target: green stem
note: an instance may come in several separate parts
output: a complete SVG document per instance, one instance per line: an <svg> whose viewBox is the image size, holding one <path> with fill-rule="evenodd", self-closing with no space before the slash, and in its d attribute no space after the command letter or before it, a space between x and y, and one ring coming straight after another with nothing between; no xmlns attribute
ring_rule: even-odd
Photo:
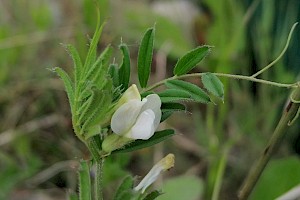
<svg viewBox="0 0 300 200"><path fill-rule="evenodd" d="M223 178L225 169L227 162L227 161L229 150L230 149L229 146L226 146L224 151L223 152L221 159L218 166L217 176L215 182L212 196L212 200L218 200L219 195Z"/></svg>
<svg viewBox="0 0 300 200"><path fill-rule="evenodd" d="M100 152L97 150L99 149L95 140L93 139L95 138L90 138L87 143L87 145L92 155L95 162L96 169L94 185L94 200L103 200L103 194L102 189L103 191L103 185L102 176L103 172L104 158L102 158Z"/></svg>
<svg viewBox="0 0 300 200"><path fill-rule="evenodd" d="M211 155L209 158L209 163L207 177L207 181L205 189L205 199L209 199L211 198L215 180L217 167L216 168L217 163L218 151L220 143L218 138L215 132L214 125L214 123L216 115L214 114L215 108L216 107L212 105L208 105L206 115L206 131L208 134L208 145L209 155Z"/></svg>
<svg viewBox="0 0 300 200"><path fill-rule="evenodd" d="M79 200L91 200L91 187L90 172L90 168L88 162L84 160L80 161L80 167L78 171L79 179Z"/></svg>
<svg viewBox="0 0 300 200"><path fill-rule="evenodd" d="M286 51L288 47L293 33L298 23L295 23L292 27L289 33L286 44L284 48L278 57L273 61L265 67L256 73L251 76L252 78L256 77L261 74L267 70L271 67L278 62L278 60L282 58L282 57Z"/></svg>
<svg viewBox="0 0 300 200"><path fill-rule="evenodd" d="M99 147L98 147L97 143L94 138L89 138L86 144L86 145L91 153L93 158L95 161L96 162L101 161L102 157L101 159L101 155L99 151L98 152Z"/></svg>
<svg viewBox="0 0 300 200"><path fill-rule="evenodd" d="M254 187L262 173L265 167L270 159L272 155L275 151L280 145L285 135L289 125L295 118L297 113L300 108L298 103L292 100L288 103L288 104L272 136L259 159L252 167L248 175L245 180L243 185L239 193L239 198L240 200L244 200L248 199L249 196ZM300 87L298 88L297 88L293 94L294 99L299 100L300 98Z"/></svg>
<svg viewBox="0 0 300 200"><path fill-rule="evenodd" d="M271 81L260 79L254 77L241 75L237 75L220 73L212 73L215 75L221 77L231 78L235 79L253 81L251 82L256 82L273 86L288 88L297 88L298 86L298 84L297 83L289 84L279 83ZM151 86L147 87L148 88L143 89L141 93L149 91L154 89L162 85L166 82L170 80L182 79L194 77L200 77L206 73L194 73L192 74L187 74L179 76L174 76L163 80L156 83Z"/></svg>
<svg viewBox="0 0 300 200"><path fill-rule="evenodd" d="M96 161L95 165L96 165L95 181L94 186L94 194L95 200L103 200L103 169L104 163L104 159L103 157L100 161Z"/></svg>

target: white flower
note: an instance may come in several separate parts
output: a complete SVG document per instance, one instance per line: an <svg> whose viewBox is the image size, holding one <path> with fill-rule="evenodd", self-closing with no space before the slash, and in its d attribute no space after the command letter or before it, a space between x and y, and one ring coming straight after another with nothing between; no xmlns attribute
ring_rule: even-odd
<svg viewBox="0 0 300 200"><path fill-rule="evenodd" d="M161 160L156 164L155 164L149 172L143 179L134 189L136 191L142 190L141 191L143 194L147 188L158 178L159 174L163 171L165 171L173 167L174 167L175 160L175 156L173 154L169 154Z"/></svg>
<svg viewBox="0 0 300 200"><path fill-rule="evenodd" d="M153 135L159 124L161 119L161 109L160 111L161 104L161 100L157 94L153 94L149 95L141 101L141 98L137 89L136 85L132 85L131 87L127 89L119 101L116 112L113 115L111 121L111 128L113 132L121 136L133 139L140 139L147 140Z"/></svg>

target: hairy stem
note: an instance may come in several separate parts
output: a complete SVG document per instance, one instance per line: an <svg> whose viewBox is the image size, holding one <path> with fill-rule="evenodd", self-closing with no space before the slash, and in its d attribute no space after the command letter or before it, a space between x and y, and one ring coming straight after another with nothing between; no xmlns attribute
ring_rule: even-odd
<svg viewBox="0 0 300 200"><path fill-rule="evenodd" d="M96 161L95 165L96 165L95 181L94 186L94 192L95 200L103 200L103 170L104 162L104 158L100 159L102 160Z"/></svg>
<svg viewBox="0 0 300 200"><path fill-rule="evenodd" d="M91 200L91 186L90 173L90 169L89 165L87 161L82 160L80 163L80 167L78 171L79 179L79 200Z"/></svg>
<svg viewBox="0 0 300 200"><path fill-rule="evenodd" d="M89 138L86 144L86 146L87 146L89 150L92 155L93 158L95 162L101 161L101 156L99 151L97 150L99 149L97 145L97 143L94 138Z"/></svg>
<svg viewBox="0 0 300 200"><path fill-rule="evenodd" d="M266 166L272 155L275 151L280 145L287 131L288 127L290 124L290 122L294 121L297 113L300 108L300 104L299 103L294 101L295 100L299 100L300 98L300 87L295 90L293 97L295 99L290 101L285 109L285 110L272 136L264 150L262 154L258 160L252 167L241 188L238 196L240 200L244 200L248 199L249 196L254 187Z"/></svg>
<svg viewBox="0 0 300 200"><path fill-rule="evenodd" d="M90 138L87 143L87 145L93 157L95 166L96 166L95 178L94 185L94 200L103 200L103 194L102 189L103 191L103 185L102 176L103 172L104 158L102 158L99 151L97 150L99 149L96 142L94 138Z"/></svg>

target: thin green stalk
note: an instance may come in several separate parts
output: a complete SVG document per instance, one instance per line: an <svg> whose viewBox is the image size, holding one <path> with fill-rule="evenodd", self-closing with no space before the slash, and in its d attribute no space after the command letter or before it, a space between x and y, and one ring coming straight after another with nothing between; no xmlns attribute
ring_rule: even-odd
<svg viewBox="0 0 300 200"><path fill-rule="evenodd" d="M286 44L284 48L278 57L273 61L265 67L256 73L251 76L252 78L256 77L261 74L267 70L271 67L278 62L278 60L282 58L282 57L286 51L288 47L293 33L298 23L299 22L295 23L292 27L288 36Z"/></svg>
<svg viewBox="0 0 300 200"><path fill-rule="evenodd" d="M218 169L219 160L219 156L217 152L213 152L215 153L211 153L209 158L208 169L206 180L205 195L204 199L211 199L213 195L213 191L215 186Z"/></svg>
<svg viewBox="0 0 300 200"><path fill-rule="evenodd" d="M209 164L207 176L207 185L205 193L206 198L208 199L211 197L214 185L216 166L217 149L219 148L219 140L216 136L214 125L215 118L214 109L215 106L211 105L208 105L206 115L206 131L208 134L208 142L209 140L208 148L211 156L209 159Z"/></svg>
<svg viewBox="0 0 300 200"><path fill-rule="evenodd" d="M219 162L217 173L217 175L214 186L213 190L212 199L213 200L218 200L222 182L223 180L224 173L226 166L228 158L228 154L229 154L230 147L227 145L224 150L220 161Z"/></svg>
<svg viewBox="0 0 300 200"><path fill-rule="evenodd" d="M241 75L237 75L220 73L212 73L215 75L220 77L233 78L233 79L246 80L253 82L255 82L269 85L274 86L286 88L297 88L298 86L298 84L297 83L289 84L279 83L271 81L260 79L254 77ZM152 90L162 85L166 82L170 80L181 79L189 78L194 77L201 77L201 76L206 73L195 73L191 74L187 74L179 76L175 76L165 79L154 84L142 90L142 93L145 92Z"/></svg>
<svg viewBox="0 0 300 200"><path fill-rule="evenodd" d="M240 191L238 196L240 200L247 200L250 195L265 167L270 159L272 155L275 151L280 145L282 141L291 122L293 122L297 116L298 111L299 113L300 106L299 102L294 101L300 99L300 87L299 87L294 91L293 95L293 99L291 99L286 108L272 136L259 159L252 167L248 175L245 180L243 185Z"/></svg>

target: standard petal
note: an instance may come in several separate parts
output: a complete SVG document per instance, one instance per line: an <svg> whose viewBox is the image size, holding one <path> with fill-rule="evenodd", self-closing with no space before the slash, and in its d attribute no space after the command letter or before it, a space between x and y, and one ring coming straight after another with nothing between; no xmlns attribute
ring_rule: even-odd
<svg viewBox="0 0 300 200"><path fill-rule="evenodd" d="M155 130L153 125L155 117L155 116L154 112L150 109L143 111L139 116L135 124L131 129L125 136L134 139L141 139L146 140L150 138L154 133Z"/></svg>
<svg viewBox="0 0 300 200"><path fill-rule="evenodd" d="M134 100L130 100L129 102L124 104L116 110L116 111L113 115L111 121L111 128L114 133L119 134L123 134L129 131L129 130L135 123L136 122L142 107L145 103L144 101Z"/></svg>
<svg viewBox="0 0 300 200"><path fill-rule="evenodd" d="M120 107L126 103L127 103L131 100L137 100L141 101L141 97L138 90L136 85L134 84L131 86L126 90L118 101L118 103L116 104L114 109L116 110L120 108Z"/></svg>
<svg viewBox="0 0 300 200"><path fill-rule="evenodd" d="M156 94L150 94L144 99L147 99L146 103L144 105L141 110L141 112L146 111L144 110L150 109L154 112L155 116L154 125L154 129L156 130L160 122L161 118L161 111L160 106L161 108L161 101L160 97Z"/></svg>
<svg viewBox="0 0 300 200"><path fill-rule="evenodd" d="M131 100L135 100L133 99L141 101L141 97L136 85L134 84L128 88L123 94L119 101L125 103Z"/></svg>

